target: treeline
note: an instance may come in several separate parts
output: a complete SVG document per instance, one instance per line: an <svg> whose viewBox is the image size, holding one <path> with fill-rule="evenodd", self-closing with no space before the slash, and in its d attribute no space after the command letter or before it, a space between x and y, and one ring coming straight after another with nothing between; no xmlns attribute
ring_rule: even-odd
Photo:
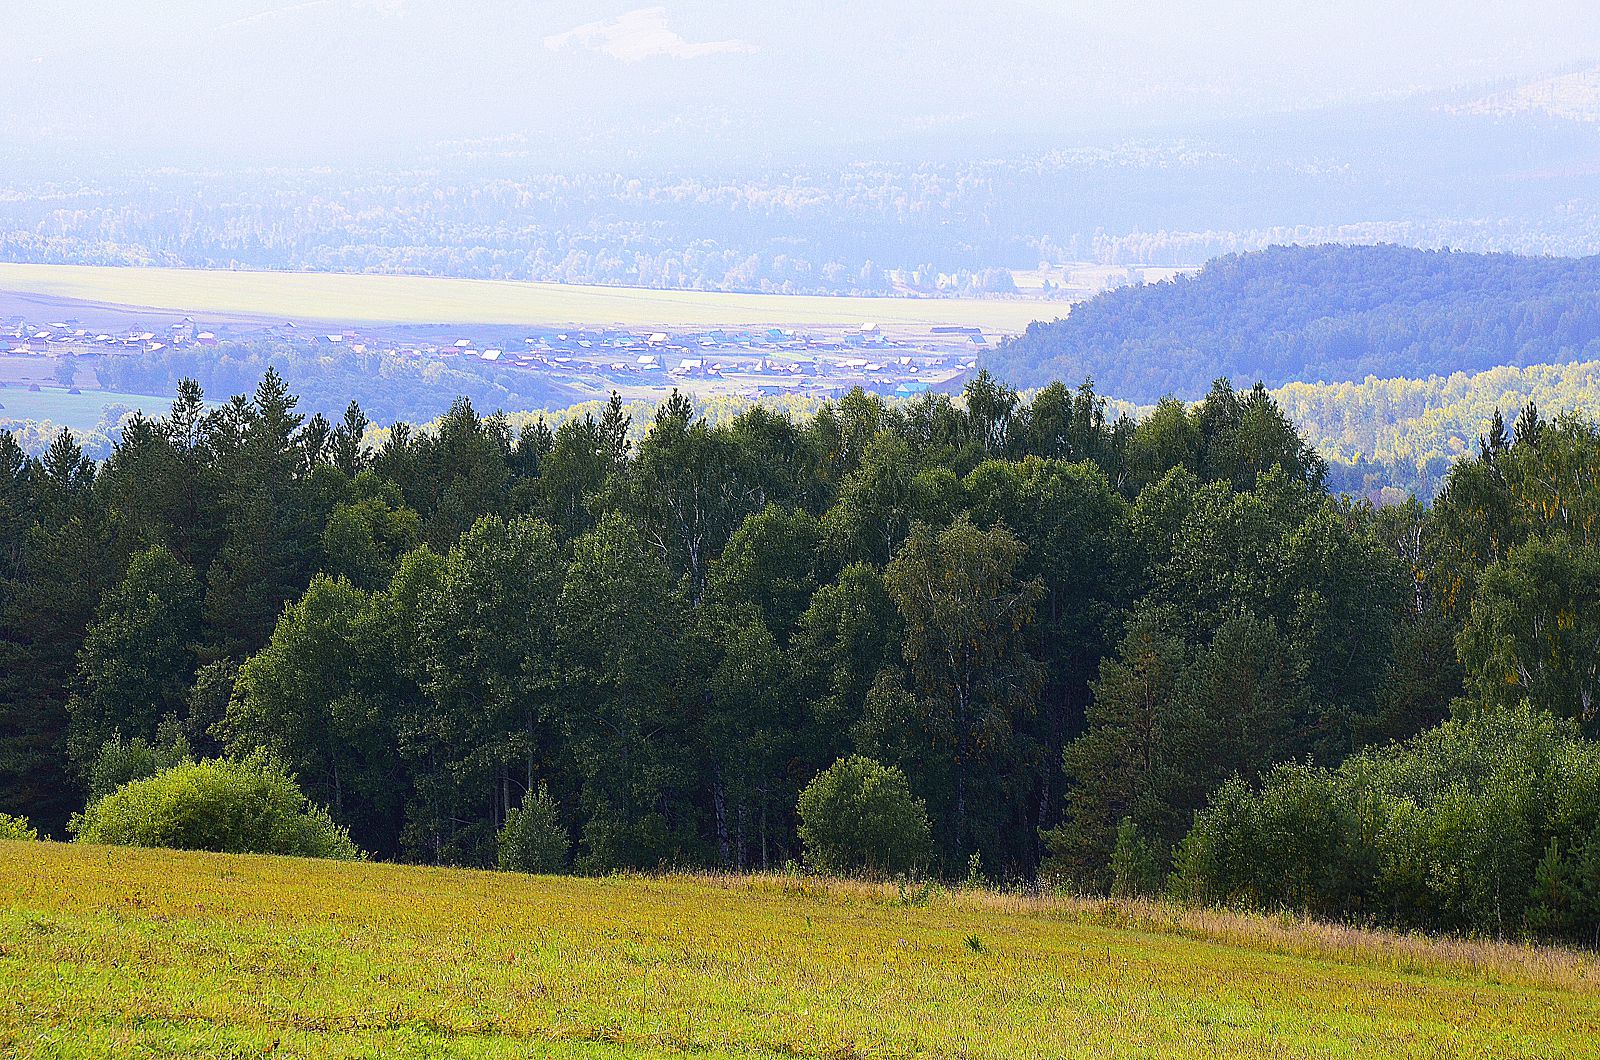
<svg viewBox="0 0 1600 1060"><path fill-rule="evenodd" d="M1397 504L1410 494L1430 503L1458 461L1474 452L1496 409L1526 406L1586 410L1600 410L1600 360L1556 365L1508 366L1420 379L1371 377L1352 383L1290 383L1269 391L1307 442L1327 461L1329 490ZM209 393L246 389L271 365L300 397L299 410L336 417L352 397L378 422L431 423L448 407L450 393L468 397L476 407L504 409L514 427L543 417L552 428L570 418L599 413L602 401L563 406L570 391L561 384L518 370L465 361L453 368L377 355L330 361L309 345L277 342L227 344L207 357L187 351L132 354L93 362L98 383L112 391L171 393L182 378L196 378ZM77 436L85 452L99 461L109 455L131 408L111 405L96 427ZM7 421L0 412L0 428L11 429L26 452L41 455L63 426L41 421ZM752 406L757 400L722 394L696 397L696 413L713 424L726 423ZM809 418L824 398L785 396L758 399L767 409ZM634 442L642 438L656 403L639 399L628 404ZM1137 417L1150 410L1112 397L1107 408Z"/></svg>
<svg viewBox="0 0 1600 1060"><path fill-rule="evenodd" d="M1079 306L1066 319L1038 324L998 349L987 362L996 375L1020 385L1041 385L1053 378L1093 378L1110 394L1145 403L1169 394L1197 399L1216 376L1262 379L1271 387L1294 382L1349 382L1371 377L1410 377L1600 358L1600 258L1560 259L1413 250L1399 246L1331 246L1281 247L1213 260L1200 273L1165 283L1116 289Z"/></svg>
<svg viewBox="0 0 1600 1060"><path fill-rule="evenodd" d="M478 416L464 400L427 433L398 424L374 451L356 405L337 423L300 415L282 379L270 370L253 395L211 410L188 382L168 418L133 421L103 465L86 460L68 435L35 460L0 434L0 807L59 835L69 814L127 782L198 757L278 762L361 848L381 857L482 866L505 856L508 825L535 819L539 863L591 871L668 866L772 867L803 855L802 835L839 834L838 821L800 817L853 799L850 785L908 786L882 820L928 819L932 871L1016 879L1045 874L1090 889L1159 888L1198 811L1233 780L1249 786L1288 760L1333 766L1441 724L1466 689L1462 715L1520 709L1592 728L1591 570L1593 427L1525 413L1512 435L1497 426L1430 513L1415 504L1380 510L1328 496L1323 466L1262 387L1241 394L1220 381L1195 408L1165 401L1140 422L1109 418L1093 389L1050 385L1025 402L985 374L957 401L936 394L895 408L858 390L801 422L756 406L714 427L674 394L637 443L621 401L557 427ZM1204 886L1245 894L1214 872Z"/></svg>

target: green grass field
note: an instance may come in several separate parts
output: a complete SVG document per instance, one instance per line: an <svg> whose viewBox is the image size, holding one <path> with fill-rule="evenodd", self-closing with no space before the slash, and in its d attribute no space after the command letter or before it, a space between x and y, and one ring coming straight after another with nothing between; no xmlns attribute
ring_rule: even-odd
<svg viewBox="0 0 1600 1060"><path fill-rule="evenodd" d="M181 311L293 319L414 324L562 324L682 327L854 324L877 323L886 326L963 325L1019 333L1035 318L1064 316L1068 307L1015 300L872 298L734 294L384 275L231 271L0 263L0 291Z"/></svg>
<svg viewBox="0 0 1600 1060"><path fill-rule="evenodd" d="M11 1057L297 1056L302 1057L965 1057L1580 1057L1600 1055L1600 970L1590 956L1488 943L1439 943L1290 921L1132 904L1038 899L965 891L906 894L896 888L773 877L533 878L482 872L45 844L0 843L0 1055Z"/></svg>
<svg viewBox="0 0 1600 1060"><path fill-rule="evenodd" d="M116 404L141 411L150 416L161 416L169 412L173 398L106 391L86 391L75 395L58 388L44 388L37 392L28 391L25 387L12 386L0 389L0 420L20 420L49 421L80 432L91 430L100 422L104 409Z"/></svg>

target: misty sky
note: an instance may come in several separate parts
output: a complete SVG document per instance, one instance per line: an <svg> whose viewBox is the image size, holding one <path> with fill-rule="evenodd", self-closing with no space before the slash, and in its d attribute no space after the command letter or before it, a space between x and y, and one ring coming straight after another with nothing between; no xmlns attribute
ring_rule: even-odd
<svg viewBox="0 0 1600 1060"><path fill-rule="evenodd" d="M1117 0L871 0L753 3L748 0L454 0L162 0L159 4L86 0L0 0L5 72L0 78L0 151L44 147L57 156L81 152L184 164L383 160L424 157L442 142L486 141L484 150L522 157L545 169L587 158L800 159L819 149L841 156L880 157L940 144L949 154L980 153L1002 143L1043 151L1076 139L1227 116L1359 101L1556 71L1600 58L1600 25L1590 0L1543 0L1539 3L1351 0L1339 3Z"/></svg>

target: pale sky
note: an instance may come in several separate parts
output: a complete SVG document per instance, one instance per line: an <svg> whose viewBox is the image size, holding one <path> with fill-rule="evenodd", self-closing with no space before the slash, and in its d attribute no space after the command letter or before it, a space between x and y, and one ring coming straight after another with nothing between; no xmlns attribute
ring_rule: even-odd
<svg viewBox="0 0 1600 1060"><path fill-rule="evenodd" d="M1600 25L1591 0L1525 2L1166 0L814 0L785 3L713 0L167 0L155 3L104 0L0 0L5 72L0 77L0 145L193 161L411 158L442 141L520 142L551 166L581 155L800 158L819 148L867 157L906 148L908 135L980 152L996 136L1048 150L1075 137L1227 116L1368 100L1553 72L1600 60Z"/></svg>

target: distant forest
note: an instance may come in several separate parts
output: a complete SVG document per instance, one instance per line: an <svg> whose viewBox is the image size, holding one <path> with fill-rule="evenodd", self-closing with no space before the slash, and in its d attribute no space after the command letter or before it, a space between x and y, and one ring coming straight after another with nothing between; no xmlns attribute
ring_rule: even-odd
<svg viewBox="0 0 1600 1060"><path fill-rule="evenodd" d="M11 167L0 185L0 261L399 273L711 290L855 294L1004 295L1016 271L1070 262L1171 267L1280 243L1388 241L1418 246L1580 255L1600 250L1600 217L1582 169L1593 155L1592 129L1575 123L1497 122L1404 107L1330 115L1309 132L1302 120L1248 125L1201 139L1080 146L1031 157L939 162L823 162L769 169L530 173L527 157L441 157L418 160L414 169L118 172L76 168L30 179L24 167ZM1553 162L1539 179L1508 173L1508 160L1535 155ZM1441 177L1419 192L1418 168ZM1415 149L1401 159L1391 148L1398 141Z"/></svg>
<svg viewBox="0 0 1600 1060"><path fill-rule="evenodd" d="M1415 250L1401 246L1280 247L1213 260L1197 275L1159 284L1118 289L1076 307L1067 319L1033 325L1025 335L1003 345L987 362L991 372L1019 386L1039 386L1053 379L1093 379L1100 391L1144 404L1168 395L1197 400L1219 375L1275 387L1294 382L1355 382L1370 376L1414 378L1434 374L1600 359L1600 257L1575 259Z"/></svg>

